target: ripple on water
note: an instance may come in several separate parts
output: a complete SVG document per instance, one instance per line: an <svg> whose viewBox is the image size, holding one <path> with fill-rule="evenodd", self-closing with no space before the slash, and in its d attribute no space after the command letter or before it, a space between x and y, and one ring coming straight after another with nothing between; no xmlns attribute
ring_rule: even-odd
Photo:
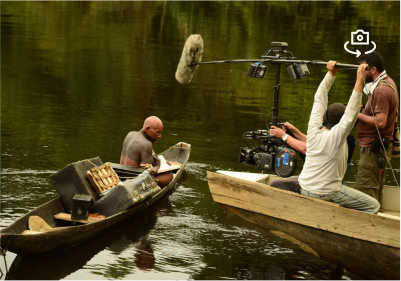
<svg viewBox="0 0 401 281"><path fill-rule="evenodd" d="M2 169L1 172L1 190L0 201L2 214L0 221L0 225L2 228L8 226L17 219L37 207L45 203L58 196L57 192L51 184L49 178L48 178L50 174L54 173L54 171L45 170L45 171L30 170Z"/></svg>
<svg viewBox="0 0 401 281"><path fill-rule="evenodd" d="M196 179L204 181L207 181L206 175L206 171L209 170L210 170L214 167L212 165L204 164L200 163L188 162L185 167L185 171L190 174L195 176Z"/></svg>
<svg viewBox="0 0 401 281"><path fill-rule="evenodd" d="M0 172L1 175L9 175L24 174L28 175L47 174L53 174L57 172L58 171L48 170L40 170L42 171L37 170L27 169L21 170L9 168L4 168L6 169L1 169Z"/></svg>

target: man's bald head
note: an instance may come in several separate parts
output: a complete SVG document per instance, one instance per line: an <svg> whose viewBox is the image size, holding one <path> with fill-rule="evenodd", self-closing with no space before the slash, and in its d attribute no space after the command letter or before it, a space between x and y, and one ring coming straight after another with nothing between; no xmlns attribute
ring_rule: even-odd
<svg viewBox="0 0 401 281"><path fill-rule="evenodd" d="M158 117L154 116L149 116L144 122L144 124L142 130L146 132L146 134L150 137L152 142L156 142L157 140L161 138L161 134L163 129L163 124L161 120Z"/></svg>
<svg viewBox="0 0 401 281"><path fill-rule="evenodd" d="M154 116L151 116L149 117L145 120L143 125L143 129L146 129L146 127L163 126L162 122L158 117Z"/></svg>

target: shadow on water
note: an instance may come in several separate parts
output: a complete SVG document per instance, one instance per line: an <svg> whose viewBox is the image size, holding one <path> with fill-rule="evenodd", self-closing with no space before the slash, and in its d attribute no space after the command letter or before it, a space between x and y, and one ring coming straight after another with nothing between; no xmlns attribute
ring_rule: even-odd
<svg viewBox="0 0 401 281"><path fill-rule="evenodd" d="M95 256L102 251L106 249L116 255L120 254L129 248L135 248L135 253L132 259L133 263L141 270L146 271L153 269L156 261L152 247L147 240L150 233L156 224L158 217L168 215L171 211L171 205L167 197L171 194L172 190L161 199L156 204L133 216L114 227L108 229L102 233L73 247L60 252L40 257L23 257L18 255L13 262L5 278L7 280L59 280L81 269Z"/></svg>

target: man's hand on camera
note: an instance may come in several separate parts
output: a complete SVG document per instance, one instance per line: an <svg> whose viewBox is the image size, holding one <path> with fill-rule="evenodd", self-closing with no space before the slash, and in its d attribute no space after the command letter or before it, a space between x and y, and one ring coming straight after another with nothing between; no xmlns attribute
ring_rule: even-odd
<svg viewBox="0 0 401 281"><path fill-rule="evenodd" d="M368 64L362 63L364 64L360 64L358 69L357 72L357 81L363 83L364 76L364 72L366 68L367 66L368 68Z"/></svg>
<svg viewBox="0 0 401 281"><path fill-rule="evenodd" d="M285 132L292 132L296 129L295 126L288 122L285 122L283 126L284 133Z"/></svg>
<svg viewBox="0 0 401 281"><path fill-rule="evenodd" d="M335 66L337 62L335 61L330 61L326 64L328 65L326 66L332 76L336 76L335 75L339 70L339 68L335 68Z"/></svg>
<svg viewBox="0 0 401 281"><path fill-rule="evenodd" d="M281 129L275 126L271 126L270 131L270 135L277 138L282 138L286 133Z"/></svg>

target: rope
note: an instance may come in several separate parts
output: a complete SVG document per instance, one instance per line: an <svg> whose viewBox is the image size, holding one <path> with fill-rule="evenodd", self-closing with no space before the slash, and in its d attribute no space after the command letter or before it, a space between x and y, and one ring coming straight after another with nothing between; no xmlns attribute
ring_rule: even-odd
<svg viewBox="0 0 401 281"><path fill-rule="evenodd" d="M5 256L5 253L3 256L6 270L7 273L8 271L7 264ZM3 274L3 273L2 272L2 274Z"/></svg>
<svg viewBox="0 0 401 281"><path fill-rule="evenodd" d="M6 258L5 258L8 247L10 241L9 240L6 247L1 249L1 255L3 256L5 265L6 272L8 272L7 261L6 263ZM3 273L1 270L1 274L3 275Z"/></svg>
<svg viewBox="0 0 401 281"><path fill-rule="evenodd" d="M176 146L171 146L170 149L173 148L181 149L186 150L190 150L191 152L191 148L180 147Z"/></svg>
<svg viewBox="0 0 401 281"><path fill-rule="evenodd" d="M93 163L88 159L85 160L87 161L93 165L95 167L99 167Z"/></svg>

